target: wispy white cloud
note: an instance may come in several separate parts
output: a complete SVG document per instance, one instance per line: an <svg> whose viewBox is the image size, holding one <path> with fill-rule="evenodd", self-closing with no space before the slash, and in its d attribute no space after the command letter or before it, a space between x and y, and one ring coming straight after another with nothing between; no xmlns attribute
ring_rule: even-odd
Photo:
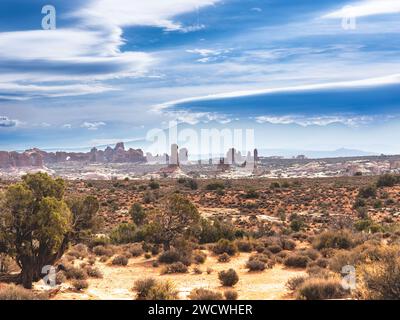
<svg viewBox="0 0 400 320"><path fill-rule="evenodd" d="M0 128L3 127L3 128L14 127L18 125L19 121L14 119L9 119L8 117L4 116L0 116Z"/></svg>
<svg viewBox="0 0 400 320"><path fill-rule="evenodd" d="M184 103L208 100L215 100L251 96L265 94L288 92L306 91L330 89L370 87L386 85L400 83L400 74L394 74L394 75L350 81L334 82L303 85L284 87L279 87L263 89L235 91L196 97L187 98L183 99L166 102L155 106L155 110L160 110Z"/></svg>
<svg viewBox="0 0 400 320"><path fill-rule="evenodd" d="M366 124L370 123L374 121L374 117L370 116L344 116L340 115L336 116L310 116L310 117L299 115L287 115L283 116L260 116L255 118L258 123L284 124L296 124L305 127L314 125L323 126L335 123L340 123L350 127L355 127Z"/></svg>
<svg viewBox="0 0 400 320"><path fill-rule="evenodd" d="M323 16L323 18L332 18L355 17L371 16L375 15L390 14L400 13L400 1L396 0L368 0L352 3L351 5L345 6L342 9L331 12Z"/></svg>
<svg viewBox="0 0 400 320"><path fill-rule="evenodd" d="M89 130L97 130L101 127L106 125L106 123L102 122L85 122L80 126L83 128L87 128Z"/></svg>

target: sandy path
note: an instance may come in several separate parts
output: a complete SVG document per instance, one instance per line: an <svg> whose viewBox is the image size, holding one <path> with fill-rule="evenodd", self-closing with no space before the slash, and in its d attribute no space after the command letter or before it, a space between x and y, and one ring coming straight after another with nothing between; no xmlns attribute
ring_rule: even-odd
<svg viewBox="0 0 400 320"><path fill-rule="evenodd" d="M288 292L285 287L286 280L294 276L304 274L304 271L286 269L279 265L275 266L273 269L262 272L250 273L244 267L247 260L250 254L242 253L238 256L228 263L218 263L215 257L209 256L204 264L199 267L204 271L202 274L194 274L191 267L189 273L185 274L165 275L160 275L161 267L154 268L151 263L155 259L145 260L144 257L130 259L128 266L124 267L119 267L106 265L97 261L96 266L100 268L104 275L103 279L89 279L89 288L81 293L76 293L64 287L54 298L59 300L66 299L116 299L121 300L134 298L134 294L131 290L135 280L147 277L154 277L161 280L172 280L179 292L180 299L185 299L192 289L200 287L206 288L223 292L225 288L221 287L218 278L218 272L225 269L233 268L237 271L240 279L234 288L239 293L239 299L258 299L265 300L284 299ZM207 268L212 268L213 272L209 274L206 273Z"/></svg>

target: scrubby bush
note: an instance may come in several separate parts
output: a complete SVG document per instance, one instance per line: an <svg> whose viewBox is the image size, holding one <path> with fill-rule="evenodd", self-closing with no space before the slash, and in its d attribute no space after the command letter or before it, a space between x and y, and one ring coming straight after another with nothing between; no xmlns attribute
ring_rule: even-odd
<svg viewBox="0 0 400 320"><path fill-rule="evenodd" d="M374 186L368 186L366 187L360 188L359 192L358 197L363 198L375 198L376 196L376 187Z"/></svg>
<svg viewBox="0 0 400 320"><path fill-rule="evenodd" d="M311 260L309 257L296 253L293 253L289 255L284 259L284 265L288 267L301 268L305 268L307 265Z"/></svg>
<svg viewBox="0 0 400 320"><path fill-rule="evenodd" d="M114 258L112 261L112 265L126 266L128 264L129 260L126 256L122 255L119 255L115 257Z"/></svg>
<svg viewBox="0 0 400 320"><path fill-rule="evenodd" d="M313 243L313 247L319 250L326 248L343 249L348 249L354 247L355 243L354 235L353 235L348 231L326 231L316 236Z"/></svg>
<svg viewBox="0 0 400 320"><path fill-rule="evenodd" d="M158 258L158 260L160 263L164 263L169 264L174 263L180 261L180 254L177 250L173 249L172 249L170 250L169 250L162 252Z"/></svg>
<svg viewBox="0 0 400 320"><path fill-rule="evenodd" d="M259 260L248 260L246 264L246 268L250 270L248 271L261 271L265 270L266 266L267 265L263 262Z"/></svg>
<svg viewBox="0 0 400 320"><path fill-rule="evenodd" d="M74 290L81 291L88 288L89 287L89 283L85 280L73 280L72 282L72 286L76 289Z"/></svg>
<svg viewBox="0 0 400 320"><path fill-rule="evenodd" d="M227 222L222 222L217 219L212 220L206 219L201 219L200 224L201 231L198 237L200 244L209 243L214 243L222 239L234 240L237 237L239 230L235 229L235 228L231 223Z"/></svg>
<svg viewBox="0 0 400 320"><path fill-rule="evenodd" d="M219 190L223 190L225 187L225 185L221 182L213 182L215 183L211 183L207 185L206 186L206 190L211 191Z"/></svg>
<svg viewBox="0 0 400 320"><path fill-rule="evenodd" d="M303 276L297 276L290 278L286 283L285 285L289 290L294 291L296 290L306 281L307 277Z"/></svg>
<svg viewBox="0 0 400 320"><path fill-rule="evenodd" d="M178 296L178 293L172 283L168 281L166 282L159 282L152 278L147 278L142 280L138 280L135 282L133 290L137 292L137 300L176 300Z"/></svg>
<svg viewBox="0 0 400 320"><path fill-rule="evenodd" d="M236 300L238 299L238 295L237 291L230 289L224 291L224 296L226 300Z"/></svg>
<svg viewBox="0 0 400 320"><path fill-rule="evenodd" d="M282 247L279 245L275 244L273 245L267 246L267 248L271 253L276 254L282 251Z"/></svg>
<svg viewBox="0 0 400 320"><path fill-rule="evenodd" d="M0 286L0 301L7 300L46 300L48 299L47 295L43 294L37 294L30 290L23 288L23 287L12 284L5 284Z"/></svg>
<svg viewBox="0 0 400 320"><path fill-rule="evenodd" d="M310 278L303 282L298 289L297 296L298 299L310 300L314 300L335 299L342 298L346 293L343 288L340 280L336 279L328 279Z"/></svg>
<svg viewBox="0 0 400 320"><path fill-rule="evenodd" d="M223 286L227 286L231 287L235 285L239 280L239 279L238 275L234 269L230 269L226 271L222 271L218 273L218 277L220 281Z"/></svg>
<svg viewBox="0 0 400 320"><path fill-rule="evenodd" d="M186 265L179 261L180 262L175 262L169 265L165 266L161 272L163 274L167 274L182 273L186 273L188 272L188 268Z"/></svg>
<svg viewBox="0 0 400 320"><path fill-rule="evenodd" d="M188 296L190 300L202 300L206 301L215 300L222 300L223 298L221 293L202 288L197 288L192 290L189 296Z"/></svg>
<svg viewBox="0 0 400 320"><path fill-rule="evenodd" d="M142 246L139 244L133 244L128 247L128 252L130 253L132 257L137 257L141 256L144 252Z"/></svg>
<svg viewBox="0 0 400 320"><path fill-rule="evenodd" d="M69 279L83 280L87 279L87 275L85 270L84 269L72 266L68 266L65 271L65 274L68 280Z"/></svg>
<svg viewBox="0 0 400 320"><path fill-rule="evenodd" d="M135 242L136 229L136 225L131 223L123 223L119 225L110 233L110 239L113 243L118 244L123 244Z"/></svg>
<svg viewBox="0 0 400 320"><path fill-rule="evenodd" d="M146 213L140 203L134 203L131 207L129 211L129 215L131 216L132 220L135 224L135 225L140 226L144 224L146 216Z"/></svg>
<svg viewBox="0 0 400 320"><path fill-rule="evenodd" d="M99 246L93 247L92 251L95 255L100 256L102 256L111 257L114 253L112 249L113 248L107 247L101 245Z"/></svg>
<svg viewBox="0 0 400 320"><path fill-rule="evenodd" d="M160 188L160 184L159 183L155 181L151 181L149 184L150 189L155 190Z"/></svg>
<svg viewBox="0 0 400 320"><path fill-rule="evenodd" d="M381 249L381 256L379 259L369 263L366 263L359 268L361 275L361 284L358 289L358 294L361 298L371 300L398 300L400 296L400 264L399 247L395 246L390 248Z"/></svg>
<svg viewBox="0 0 400 320"><path fill-rule="evenodd" d="M226 253L224 253L218 256L218 262L225 263L229 262L231 259L231 257Z"/></svg>
<svg viewBox="0 0 400 320"><path fill-rule="evenodd" d="M237 253L237 249L236 245L232 242L226 239L221 239L212 247L212 251L216 254L221 254L226 253L231 256L233 256Z"/></svg>
<svg viewBox="0 0 400 320"><path fill-rule="evenodd" d="M376 184L378 188L385 187L392 187L397 183L399 182L399 178L390 174L384 174L378 178L378 180Z"/></svg>
<svg viewBox="0 0 400 320"><path fill-rule="evenodd" d="M85 268L85 270L88 276L92 278L103 278L103 274L102 273L98 268L94 267L91 267L89 266Z"/></svg>
<svg viewBox="0 0 400 320"><path fill-rule="evenodd" d="M253 242L249 240L236 240L235 243L237 247L239 252L251 252L253 249Z"/></svg>
<svg viewBox="0 0 400 320"><path fill-rule="evenodd" d="M193 258L194 262L198 264L202 264L206 261L207 255L203 252L199 250L198 250L194 252L193 253Z"/></svg>

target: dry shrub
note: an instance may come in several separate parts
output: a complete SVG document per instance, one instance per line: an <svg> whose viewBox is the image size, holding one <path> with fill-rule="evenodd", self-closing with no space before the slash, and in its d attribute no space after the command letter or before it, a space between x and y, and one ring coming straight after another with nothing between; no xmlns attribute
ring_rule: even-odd
<svg viewBox="0 0 400 320"><path fill-rule="evenodd" d="M347 230L330 230L332 231L327 231L320 234L315 237L313 243L313 247L319 250L327 248L342 249L348 249L352 248L356 245L359 240L356 235Z"/></svg>
<svg viewBox="0 0 400 320"><path fill-rule="evenodd" d="M114 252L112 248L111 247L107 247L100 245L101 246L97 246L93 247L92 251L95 255L99 256L103 256L110 257L114 255Z"/></svg>
<svg viewBox="0 0 400 320"><path fill-rule="evenodd" d="M300 285L302 285L307 279L307 277L303 276L297 276L290 278L286 283L285 285L289 290L294 291L298 289Z"/></svg>
<svg viewBox="0 0 400 320"><path fill-rule="evenodd" d="M67 266L65 271L65 275L67 278L68 279L83 280L87 279L87 275L84 269L72 266Z"/></svg>
<svg viewBox="0 0 400 320"><path fill-rule="evenodd" d="M221 254L226 253L231 256L234 256L237 252L238 251L237 246L233 242L226 239L221 239L212 247L212 251L216 254Z"/></svg>
<svg viewBox="0 0 400 320"><path fill-rule="evenodd" d="M239 277L235 270L231 268L230 270L224 271L219 272L218 277L222 285L225 286L231 287L235 285L239 280Z"/></svg>
<svg viewBox="0 0 400 320"><path fill-rule="evenodd" d="M221 293L212 291L207 289L201 288L197 288L192 290L189 296L188 296L190 300L202 300L206 301L215 300L222 300L223 298Z"/></svg>
<svg viewBox="0 0 400 320"><path fill-rule="evenodd" d="M288 267L299 268L306 268L308 263L312 260L308 257L297 253L293 253L289 255L284 259L284 265Z"/></svg>
<svg viewBox="0 0 400 320"><path fill-rule="evenodd" d="M73 279L72 284L75 289L75 290L80 291L81 291L88 288L89 287L89 283L85 280L74 280Z"/></svg>
<svg viewBox="0 0 400 320"><path fill-rule="evenodd" d="M225 263L229 262L231 259L231 257L226 253L224 253L218 256L218 262Z"/></svg>
<svg viewBox="0 0 400 320"><path fill-rule="evenodd" d="M126 266L128 264L129 260L126 256L122 255L119 255L115 257L112 261L112 265Z"/></svg>
<svg viewBox="0 0 400 320"><path fill-rule="evenodd" d="M224 296L226 300L236 300L238 299L238 295L237 291L236 291L232 289L229 289L224 291Z"/></svg>
<svg viewBox="0 0 400 320"><path fill-rule="evenodd" d="M102 273L98 268L94 267L91 267L89 266L85 268L85 270L88 276L92 278L103 278L103 274Z"/></svg>
<svg viewBox="0 0 400 320"><path fill-rule="evenodd" d="M207 255L203 252L199 250L197 250L193 252L193 258L194 262L198 264L202 264L206 261Z"/></svg>
<svg viewBox="0 0 400 320"><path fill-rule="evenodd" d="M186 273L188 272L188 268L186 265L179 261L166 266L162 269L161 274L167 274L182 273Z"/></svg>
<svg viewBox="0 0 400 320"><path fill-rule="evenodd" d="M133 290L137 292L137 297L136 295L137 300L176 300L178 297L178 293L175 288L172 282L169 281L163 282L158 281L152 278L147 278L142 280L138 280L135 282Z"/></svg>
<svg viewBox="0 0 400 320"><path fill-rule="evenodd" d="M237 247L239 252L252 252L253 248L253 242L250 240L237 240L235 241L236 247Z"/></svg>
<svg viewBox="0 0 400 320"><path fill-rule="evenodd" d="M300 285L297 291L297 298L304 300L317 300L336 299L343 298L346 292L343 288L340 280L331 278L331 279L310 278L306 280Z"/></svg>
<svg viewBox="0 0 400 320"><path fill-rule="evenodd" d="M382 256L379 260L364 264L359 269L361 273L361 284L358 289L357 294L360 298L371 300L398 300L400 296L400 265L399 246L382 249Z"/></svg>
<svg viewBox="0 0 400 320"><path fill-rule="evenodd" d="M48 298L46 294L37 294L30 290L23 288L23 287L12 284L0 284L0 301L3 300L47 300Z"/></svg>

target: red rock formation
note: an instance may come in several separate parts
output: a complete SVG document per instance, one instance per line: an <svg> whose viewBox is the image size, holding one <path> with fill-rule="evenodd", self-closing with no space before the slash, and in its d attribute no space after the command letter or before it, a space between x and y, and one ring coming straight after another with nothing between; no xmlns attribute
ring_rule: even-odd
<svg viewBox="0 0 400 320"><path fill-rule="evenodd" d="M55 163L72 162L113 163L132 163L147 162L142 150L138 149L139 150L129 149L127 152L122 142L116 145L114 149L108 147L103 151L93 147L90 152L86 153L63 152L61 151L49 153L35 148L21 153L0 151L0 168L21 167L42 167L43 165Z"/></svg>

